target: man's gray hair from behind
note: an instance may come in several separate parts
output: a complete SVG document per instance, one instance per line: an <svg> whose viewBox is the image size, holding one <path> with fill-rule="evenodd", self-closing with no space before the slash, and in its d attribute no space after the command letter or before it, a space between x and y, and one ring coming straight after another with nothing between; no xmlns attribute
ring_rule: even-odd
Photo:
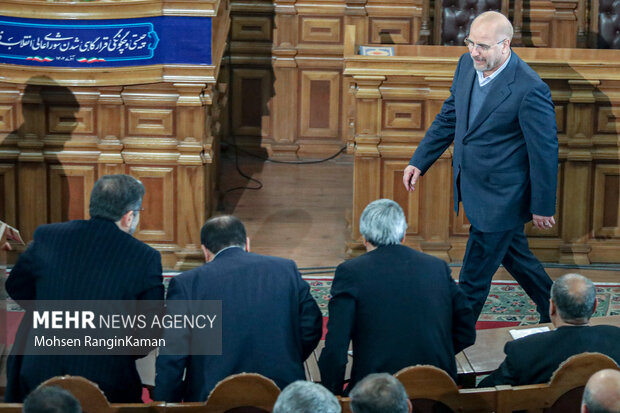
<svg viewBox="0 0 620 413"><path fill-rule="evenodd" d="M322 385L306 381L296 381L285 387L279 396L273 408L272 413L341 413L341 406L336 397Z"/></svg>
<svg viewBox="0 0 620 413"><path fill-rule="evenodd" d="M593 314L596 303L596 290L594 285L591 280L579 274L574 273L570 273L562 276L553 283L551 290L551 298L555 304L561 319L568 322L587 322Z"/></svg>
<svg viewBox="0 0 620 413"><path fill-rule="evenodd" d="M400 381L391 375L386 373L375 373L367 376L357 384L350 393L351 404L351 409L353 413L408 413L409 409L408 396L404 387Z"/></svg>
<svg viewBox="0 0 620 413"><path fill-rule="evenodd" d="M407 222L403 210L395 201L388 199L380 199L372 202L367 205L362 214L360 220L360 231L366 240L376 247L388 245L396 245L400 244L407 230Z"/></svg>

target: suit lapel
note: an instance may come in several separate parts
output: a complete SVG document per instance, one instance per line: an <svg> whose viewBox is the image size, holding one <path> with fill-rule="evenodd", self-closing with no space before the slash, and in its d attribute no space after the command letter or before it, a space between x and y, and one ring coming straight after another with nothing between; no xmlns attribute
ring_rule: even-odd
<svg viewBox="0 0 620 413"><path fill-rule="evenodd" d="M470 101L473 85L475 79L476 73L470 58L467 66L464 67L465 71L463 75L463 81L458 83L457 90L457 96L459 97L457 100L457 119L464 119L465 121L464 125L466 131L467 129L469 114Z"/></svg>
<svg viewBox="0 0 620 413"><path fill-rule="evenodd" d="M514 80L518 57L511 51L511 57L507 67L492 82L489 86L492 88L486 98L481 109L472 123L468 128L465 138L478 128L503 101L510 96L511 92L510 86ZM467 104L469 108L469 97L471 94L471 85L470 87L470 94L468 96Z"/></svg>

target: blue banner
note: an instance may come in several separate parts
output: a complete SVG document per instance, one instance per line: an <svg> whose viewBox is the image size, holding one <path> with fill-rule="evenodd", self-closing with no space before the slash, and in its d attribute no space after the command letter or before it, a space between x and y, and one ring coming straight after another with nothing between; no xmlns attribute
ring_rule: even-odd
<svg viewBox="0 0 620 413"><path fill-rule="evenodd" d="M0 16L0 63L35 66L83 68L137 66L160 64L186 64L211 65L211 17L160 16L147 18L104 20L70 20L28 19Z"/></svg>

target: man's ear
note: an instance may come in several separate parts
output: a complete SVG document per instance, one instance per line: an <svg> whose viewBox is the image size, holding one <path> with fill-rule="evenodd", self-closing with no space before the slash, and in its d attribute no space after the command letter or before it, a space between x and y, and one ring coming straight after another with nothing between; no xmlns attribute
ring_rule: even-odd
<svg viewBox="0 0 620 413"><path fill-rule="evenodd" d="M250 252L250 241L249 237L246 237L245 248L246 252Z"/></svg>
<svg viewBox="0 0 620 413"><path fill-rule="evenodd" d="M593 315L596 310L598 303L598 301L595 296L595 300L593 309L592 313Z"/></svg>
<svg viewBox="0 0 620 413"><path fill-rule="evenodd" d="M409 413L412 413L413 408L412 405L411 401L412 400L408 399L407 398L408 408Z"/></svg>
<svg viewBox="0 0 620 413"><path fill-rule="evenodd" d="M129 232L132 223L135 218L135 212L131 210L125 213L120 219L120 220L116 222L117 226L124 232L130 233Z"/></svg>
<svg viewBox="0 0 620 413"><path fill-rule="evenodd" d="M548 301L550 302L549 313L550 318L555 315L557 314L557 308L553 300L551 299Z"/></svg>
<svg viewBox="0 0 620 413"><path fill-rule="evenodd" d="M203 252L205 258L205 262L209 262L212 261L215 256L212 252L203 245L201 245L201 248Z"/></svg>

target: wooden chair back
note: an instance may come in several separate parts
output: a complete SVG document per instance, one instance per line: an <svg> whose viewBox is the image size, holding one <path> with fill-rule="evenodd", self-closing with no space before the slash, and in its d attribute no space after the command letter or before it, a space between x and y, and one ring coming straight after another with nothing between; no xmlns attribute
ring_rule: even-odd
<svg viewBox="0 0 620 413"><path fill-rule="evenodd" d="M242 373L230 376L218 383L207 399L205 412L214 413L250 413L271 412L272 409L280 393L278 386L271 380L259 374L253 373Z"/></svg>
<svg viewBox="0 0 620 413"><path fill-rule="evenodd" d="M454 381L445 371L433 366L420 365L405 368L396 373L395 377L403 384L412 403L414 412L449 412L453 411L464 412L491 412L495 411L497 396L495 389L459 389Z"/></svg>
<svg viewBox="0 0 620 413"><path fill-rule="evenodd" d="M155 402L147 404L139 403L116 403L110 404L104 394L100 389L97 384L83 377L66 375L51 378L42 383L41 386L55 386L60 387L68 391L76 397L80 403L84 413L118 413L122 412L133 413L148 413L163 412L164 403L160 402Z"/></svg>
<svg viewBox="0 0 620 413"><path fill-rule="evenodd" d="M528 385L509 387L499 392L499 404L504 411L524 410L531 413L536 412L560 412L564 413L579 412L584 387L591 375L603 369L620 369L613 359L600 353L582 353L571 357L561 364L552 376L551 381L547 384Z"/></svg>

